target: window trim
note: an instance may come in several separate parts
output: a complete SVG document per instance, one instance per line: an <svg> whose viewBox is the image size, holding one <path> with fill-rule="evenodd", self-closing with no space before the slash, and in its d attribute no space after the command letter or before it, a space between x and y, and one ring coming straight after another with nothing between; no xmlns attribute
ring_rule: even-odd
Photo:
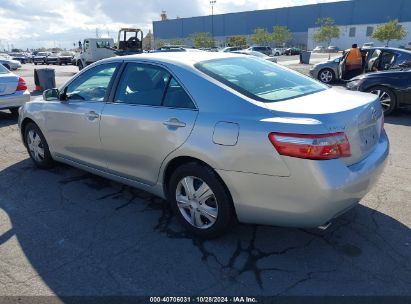
<svg viewBox="0 0 411 304"><path fill-rule="evenodd" d="M142 60L134 61L124 61L121 67L118 72L116 79L110 92L110 96L106 102L115 105L140 106L160 108L178 109L198 111L198 107L194 99L185 86L177 76L166 66L160 63ZM163 93L162 99L160 105L153 105L133 104L118 102L114 100L117 93L122 76L128 64L132 64L151 65L151 66L161 68L167 71L171 76ZM178 83L190 99L194 106L193 108L181 107L174 107L164 106L164 101L166 94L168 90L168 85L173 77Z"/></svg>

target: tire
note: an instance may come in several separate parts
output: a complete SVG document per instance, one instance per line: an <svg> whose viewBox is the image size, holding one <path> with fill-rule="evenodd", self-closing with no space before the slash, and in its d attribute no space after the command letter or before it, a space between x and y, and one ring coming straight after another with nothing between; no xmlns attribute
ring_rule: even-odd
<svg viewBox="0 0 411 304"><path fill-rule="evenodd" d="M319 80L324 83L327 84L334 82L336 77L334 71L328 68L327 68L320 70L320 72L318 74L318 80Z"/></svg>
<svg viewBox="0 0 411 304"><path fill-rule="evenodd" d="M37 65L36 61L34 64L35 65Z"/></svg>
<svg viewBox="0 0 411 304"><path fill-rule="evenodd" d="M81 61L78 61L77 64L79 71L81 71L84 67Z"/></svg>
<svg viewBox="0 0 411 304"><path fill-rule="evenodd" d="M51 168L55 164L50 153L48 145L46 140L43 134L39 128L36 124L29 122L25 128L24 133L24 141L28 152L30 157L38 168L45 169Z"/></svg>
<svg viewBox="0 0 411 304"><path fill-rule="evenodd" d="M18 108L10 108L9 110L13 116L18 116L19 115L18 110Z"/></svg>
<svg viewBox="0 0 411 304"><path fill-rule="evenodd" d="M210 168L193 162L178 167L172 174L168 183L167 192L168 199L175 214L184 227L190 232L195 235L202 238L207 239L215 238L222 235L230 226L235 218L235 214L231 198L224 185L214 171ZM189 191L190 188L195 191ZM177 202L178 197L180 203ZM204 196L205 192L208 195Z"/></svg>
<svg viewBox="0 0 411 304"><path fill-rule="evenodd" d="M385 115L389 115L393 113L396 110L397 106L397 98L394 92L390 89L386 87L382 86L376 86L371 88L370 88L366 91L368 92L377 95L380 99L383 110Z"/></svg>

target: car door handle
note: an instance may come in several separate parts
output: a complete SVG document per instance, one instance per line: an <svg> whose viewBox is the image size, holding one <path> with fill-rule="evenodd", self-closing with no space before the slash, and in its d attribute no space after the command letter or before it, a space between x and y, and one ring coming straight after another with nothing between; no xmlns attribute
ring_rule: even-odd
<svg viewBox="0 0 411 304"><path fill-rule="evenodd" d="M98 114L94 111L91 111L85 114L85 116L90 120L94 120L98 118L99 118L100 115Z"/></svg>
<svg viewBox="0 0 411 304"><path fill-rule="evenodd" d="M163 122L163 126L164 125L168 127L177 128L181 128L186 126L186 123L180 121L176 118L172 118L167 121Z"/></svg>

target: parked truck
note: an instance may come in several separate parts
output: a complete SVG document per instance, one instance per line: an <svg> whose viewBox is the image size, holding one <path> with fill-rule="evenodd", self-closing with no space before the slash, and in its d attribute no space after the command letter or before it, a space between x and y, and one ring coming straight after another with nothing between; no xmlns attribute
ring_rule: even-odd
<svg viewBox="0 0 411 304"><path fill-rule="evenodd" d="M116 56L121 56L142 53L143 49L142 43L143 39L143 33L140 29L130 28L121 28L118 34L117 44L116 45L113 38L85 38L82 43L79 41L79 46L80 52L75 57L75 62L79 69L81 70L88 65L93 63L99 60Z"/></svg>

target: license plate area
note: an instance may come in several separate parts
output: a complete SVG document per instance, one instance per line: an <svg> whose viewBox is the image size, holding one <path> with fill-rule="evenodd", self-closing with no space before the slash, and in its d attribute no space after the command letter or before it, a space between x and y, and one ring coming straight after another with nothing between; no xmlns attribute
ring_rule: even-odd
<svg viewBox="0 0 411 304"><path fill-rule="evenodd" d="M378 130L376 126L377 125L373 125L368 127L361 130L360 129L361 148L362 152L367 152L373 148L378 142L379 138Z"/></svg>

